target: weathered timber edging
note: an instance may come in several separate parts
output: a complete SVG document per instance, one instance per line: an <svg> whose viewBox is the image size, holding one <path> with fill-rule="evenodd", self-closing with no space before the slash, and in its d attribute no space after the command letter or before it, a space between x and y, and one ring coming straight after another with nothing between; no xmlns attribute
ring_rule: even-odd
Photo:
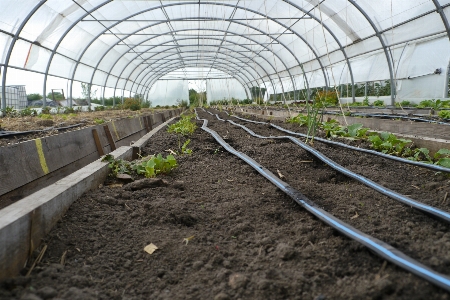
<svg viewBox="0 0 450 300"><path fill-rule="evenodd" d="M18 275L30 255L39 245L41 240L62 217L72 203L88 190L96 188L105 180L109 172L108 163L97 160L49 186L44 188L5 208L0 211L0 280ZM110 153L116 158L131 159L133 154L133 145L131 146L123 146ZM138 148L144 146L151 137L174 119L172 118L158 126L135 143Z"/></svg>
<svg viewBox="0 0 450 300"><path fill-rule="evenodd" d="M100 125L38 139L0 148L0 209L34 192L43 187L53 183L65 176L96 160L102 153L106 154L121 146L129 146L131 142L138 140L154 127L164 122L172 116L178 116L183 109L173 109L149 115L144 115L137 118L125 118ZM104 150L99 153L99 149Z"/></svg>

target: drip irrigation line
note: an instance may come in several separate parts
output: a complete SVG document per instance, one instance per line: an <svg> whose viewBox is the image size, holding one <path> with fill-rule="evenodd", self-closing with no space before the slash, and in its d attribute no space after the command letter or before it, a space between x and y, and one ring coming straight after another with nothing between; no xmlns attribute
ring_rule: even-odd
<svg viewBox="0 0 450 300"><path fill-rule="evenodd" d="M326 224L330 226L342 234L360 243L384 259L450 292L450 277L439 273L420 263L388 244L376 238L366 234L337 218L331 214L320 208L315 203L293 188L288 184L277 177L267 169L248 156L236 150L223 140L217 132L207 127L208 120L199 118L196 109L195 111L197 120L203 121L202 129L212 135L217 142L229 152L243 160L258 172L290 197L297 203Z"/></svg>
<svg viewBox="0 0 450 300"><path fill-rule="evenodd" d="M428 164L399 157L387 154L373 150L361 148L349 145L342 143L329 140L317 137L314 137L314 140L324 143L341 147L382 157L388 159L396 161L407 164L429 169L435 171L441 172L450 173L450 168L445 167L432 164ZM265 125L270 124L270 126L275 128L278 130L289 134L306 138L310 138L308 135L291 131L271 123L250 120L233 115L236 118L246 122Z"/></svg>
<svg viewBox="0 0 450 300"><path fill-rule="evenodd" d="M226 120L230 123L243 129L251 135L261 139L288 139L320 160L332 168L341 173L365 185L390 198L421 211L432 215L439 219L450 223L450 213L444 211L415 200L391 190L363 176L353 172L335 162L323 154L312 147L291 136L269 136L269 137L258 135L250 129L243 125L235 123L231 120Z"/></svg>
<svg viewBox="0 0 450 300"><path fill-rule="evenodd" d="M0 138L16 136L33 133L45 132L53 130L57 130L58 131L72 128L77 127L84 125L84 124L79 123L74 125L63 127L52 127L41 130L21 131L0 131Z"/></svg>
<svg viewBox="0 0 450 300"><path fill-rule="evenodd" d="M417 117L411 117L400 115L375 114L363 113L351 113L350 116L355 117L368 117L386 119L401 119L418 122L432 123L434 124L445 125L450 126L450 123L426 119L424 119L424 116L414 115L412 115ZM342 114L334 112L324 112L324 114L342 115Z"/></svg>

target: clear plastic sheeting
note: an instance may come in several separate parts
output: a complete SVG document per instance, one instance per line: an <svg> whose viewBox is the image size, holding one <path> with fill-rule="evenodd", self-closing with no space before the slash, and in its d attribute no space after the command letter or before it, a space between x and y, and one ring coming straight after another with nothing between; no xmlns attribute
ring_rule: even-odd
<svg viewBox="0 0 450 300"><path fill-rule="evenodd" d="M9 69L19 69L43 74L46 87L49 75L68 79L71 83L66 93L71 98L74 80L114 89L125 89L128 93L147 94L157 80L175 70L193 68L217 68L248 88L268 81L276 94L303 89L375 81L390 81L392 87L391 104L416 94L423 98L446 97L446 76L449 64L450 30L449 20L450 4L448 0L326 0L263 0L259 1L219 0L146 1L142 0L0 0L0 62L5 70L1 73L4 96ZM412 84L404 83L409 78L421 77ZM186 74L183 79L191 80Z"/></svg>
<svg viewBox="0 0 450 300"><path fill-rule="evenodd" d="M158 80L151 88L146 99L150 101L153 107L159 106L174 105L178 105L182 101L189 101L188 80Z"/></svg>
<svg viewBox="0 0 450 300"><path fill-rule="evenodd" d="M250 98L246 95L246 91L241 83L237 80L232 78L226 79L208 79L206 82L207 101L209 102L219 100L224 100L228 101L233 100L242 100Z"/></svg>

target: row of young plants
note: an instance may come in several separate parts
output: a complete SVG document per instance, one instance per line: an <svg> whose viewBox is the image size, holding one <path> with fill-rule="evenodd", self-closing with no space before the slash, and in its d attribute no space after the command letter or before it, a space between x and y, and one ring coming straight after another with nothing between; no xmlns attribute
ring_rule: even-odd
<svg viewBox="0 0 450 300"><path fill-rule="evenodd" d="M314 117L300 114L295 117L289 118L285 122L308 127L308 135L313 140L315 136L311 135L312 129L310 129L311 124L315 123L318 129L322 130L327 138L334 138L339 137L353 140L362 139L370 142L370 147L375 150L383 153L406 158L410 160L439 165L445 167L450 168L450 150L445 148L441 149L431 157L429 149L415 147L412 141L408 139L399 138L393 134L388 132L377 133L372 131L368 128L364 128L362 124L353 124L346 126L333 119L328 121L324 121L320 122L317 116Z"/></svg>
<svg viewBox="0 0 450 300"><path fill-rule="evenodd" d="M194 115L190 114L181 116L180 120L177 122L168 126L167 132L178 135L178 149L176 150L168 149L171 153L164 157L161 153L153 155L146 156L132 162L120 159L116 159L111 155L105 155L102 160L108 162L112 177L116 177L121 174L136 175L143 175L147 178L152 178L161 174L165 175L168 174L177 167L177 161L175 156L192 154L192 149L187 148L191 140L188 137L192 135L197 128L196 124L191 120L196 116ZM184 138L183 145L181 143Z"/></svg>

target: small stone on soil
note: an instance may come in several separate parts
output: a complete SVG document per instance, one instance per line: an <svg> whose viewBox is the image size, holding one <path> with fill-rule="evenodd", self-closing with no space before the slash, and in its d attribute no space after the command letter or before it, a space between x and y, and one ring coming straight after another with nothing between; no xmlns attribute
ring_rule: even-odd
<svg viewBox="0 0 450 300"><path fill-rule="evenodd" d="M248 279L245 275L237 273L233 273L235 274L230 275L228 285L233 289L243 288L247 285L248 281Z"/></svg>
<svg viewBox="0 0 450 300"><path fill-rule="evenodd" d="M168 185L168 182L162 179L158 178L147 178L139 180L138 180L125 186L125 189L134 191L139 190L145 189L146 188L150 188L166 186Z"/></svg>
<svg viewBox="0 0 450 300"><path fill-rule="evenodd" d="M283 260L288 260L292 259L295 255L296 253L293 247L289 246L290 245L283 243L279 243L275 250L276 255Z"/></svg>
<svg viewBox="0 0 450 300"><path fill-rule="evenodd" d="M57 291L53 288L47 286L42 288L37 291L37 294L44 299L48 299L53 298L57 295Z"/></svg>
<svg viewBox="0 0 450 300"><path fill-rule="evenodd" d="M228 295L222 292L218 294L214 297L214 300L226 300L230 299Z"/></svg>

